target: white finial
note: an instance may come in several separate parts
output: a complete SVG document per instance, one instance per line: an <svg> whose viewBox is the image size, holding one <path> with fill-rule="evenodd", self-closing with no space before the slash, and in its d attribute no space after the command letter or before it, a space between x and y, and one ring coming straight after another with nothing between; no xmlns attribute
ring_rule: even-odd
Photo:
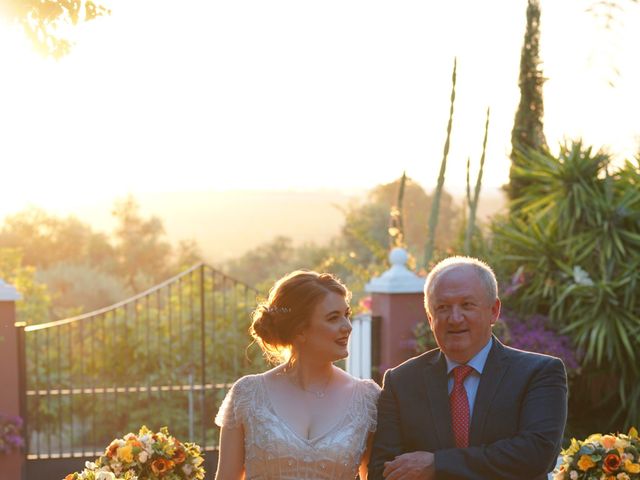
<svg viewBox="0 0 640 480"><path fill-rule="evenodd" d="M389 255L389 260L392 265L390 269L385 272L380 276L374 278L365 285L365 291L372 293L418 293L423 291L425 278L420 277L406 267L406 263L409 257L406 251L401 248L394 248Z"/></svg>
<svg viewBox="0 0 640 480"><path fill-rule="evenodd" d="M21 296L14 286L8 284L1 279L0 280L0 301L16 301L21 299Z"/></svg>
<svg viewBox="0 0 640 480"><path fill-rule="evenodd" d="M401 266L405 266L409 258L407 253L404 249L395 247L397 248L392 249L388 257L392 266L398 265Z"/></svg>

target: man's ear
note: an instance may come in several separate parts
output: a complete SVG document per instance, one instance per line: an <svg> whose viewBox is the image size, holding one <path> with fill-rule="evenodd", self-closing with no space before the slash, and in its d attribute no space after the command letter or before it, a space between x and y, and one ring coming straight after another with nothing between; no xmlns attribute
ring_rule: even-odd
<svg viewBox="0 0 640 480"><path fill-rule="evenodd" d="M433 321L432 317L427 309L426 312L429 327L433 330Z"/></svg>
<svg viewBox="0 0 640 480"><path fill-rule="evenodd" d="M501 305L500 299L496 298L494 303L493 303L491 307L492 318L491 325L495 324L498 319L500 315Z"/></svg>

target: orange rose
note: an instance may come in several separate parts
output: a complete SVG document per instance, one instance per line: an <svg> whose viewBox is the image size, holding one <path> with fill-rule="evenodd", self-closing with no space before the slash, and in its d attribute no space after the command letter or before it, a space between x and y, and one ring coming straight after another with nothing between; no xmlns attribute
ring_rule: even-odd
<svg viewBox="0 0 640 480"><path fill-rule="evenodd" d="M621 462L621 457L616 454L608 454L604 459L603 465L603 469L605 473L611 474L615 472L620 468Z"/></svg>
<svg viewBox="0 0 640 480"><path fill-rule="evenodd" d="M152 462L151 467L155 475L160 476L173 468L174 464L171 460L169 460L162 458L158 458Z"/></svg>
<svg viewBox="0 0 640 480"><path fill-rule="evenodd" d="M180 448L176 449L175 453L172 459L175 463L175 464L179 464L183 463L186 459L186 454L184 450Z"/></svg>
<svg viewBox="0 0 640 480"><path fill-rule="evenodd" d="M116 456L119 446L118 444L114 442L108 448L106 453L109 458L112 458Z"/></svg>
<svg viewBox="0 0 640 480"><path fill-rule="evenodd" d="M75 474L71 473L73 474L69 474L63 479L66 480L74 480L74 478Z"/></svg>

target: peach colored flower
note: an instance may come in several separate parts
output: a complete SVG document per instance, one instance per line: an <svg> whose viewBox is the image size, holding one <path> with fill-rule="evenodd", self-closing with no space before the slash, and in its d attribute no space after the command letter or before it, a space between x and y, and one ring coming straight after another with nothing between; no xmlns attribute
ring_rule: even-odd
<svg viewBox="0 0 640 480"><path fill-rule="evenodd" d="M601 444L603 445L605 449L609 450L613 448L616 442L616 437L615 437L611 435L604 435L600 440Z"/></svg>
<svg viewBox="0 0 640 480"><path fill-rule="evenodd" d="M128 440L127 439L127 443L133 447L143 448L143 446L141 442L137 439L136 438L132 438Z"/></svg>

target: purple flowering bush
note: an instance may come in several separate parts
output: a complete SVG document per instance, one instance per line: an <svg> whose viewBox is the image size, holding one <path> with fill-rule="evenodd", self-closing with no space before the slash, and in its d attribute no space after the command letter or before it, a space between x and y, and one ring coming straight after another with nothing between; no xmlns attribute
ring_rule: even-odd
<svg viewBox="0 0 640 480"><path fill-rule="evenodd" d="M570 337L560 334L551 327L546 316L535 314L525 319L503 308L499 321L493 326L493 333L505 344L518 349L551 355L562 359L569 374L578 373L580 366L579 356L573 348ZM412 347L416 353L421 353L431 349L437 347L432 331L426 322L422 322L416 326L414 333L415 337L401 347Z"/></svg>
<svg viewBox="0 0 640 480"><path fill-rule="evenodd" d="M10 453L13 451L21 449L24 445L24 440L20 433L23 423L22 419L17 416L9 416L0 414L0 454L5 454Z"/></svg>
<svg viewBox="0 0 640 480"><path fill-rule="evenodd" d="M580 365L578 353L572 347L570 336L560 334L550 327L548 319L545 315L536 314L524 319L507 310L501 314L501 320L507 326L508 334L508 339L503 339L508 345L515 348L554 356L562 359L569 374L578 372Z"/></svg>

